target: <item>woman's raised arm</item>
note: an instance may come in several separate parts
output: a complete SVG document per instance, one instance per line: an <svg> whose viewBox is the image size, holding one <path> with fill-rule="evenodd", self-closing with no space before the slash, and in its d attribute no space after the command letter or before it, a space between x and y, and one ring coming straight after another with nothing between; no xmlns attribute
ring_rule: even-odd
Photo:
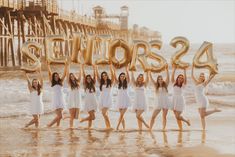
<svg viewBox="0 0 235 157"><path fill-rule="evenodd" d="M32 90L32 88L30 80L28 75L25 71L25 75L27 82L29 91L31 92Z"/></svg>

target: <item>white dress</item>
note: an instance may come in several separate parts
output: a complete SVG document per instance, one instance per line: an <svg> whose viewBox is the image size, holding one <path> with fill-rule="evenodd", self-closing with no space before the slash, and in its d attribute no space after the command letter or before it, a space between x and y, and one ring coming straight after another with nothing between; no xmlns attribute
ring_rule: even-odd
<svg viewBox="0 0 235 157"><path fill-rule="evenodd" d="M138 110L142 110L146 111L147 107L146 101L145 88L144 86L139 87L135 86L135 98L134 103L132 109L133 111Z"/></svg>
<svg viewBox="0 0 235 157"><path fill-rule="evenodd" d="M107 89L105 84L104 86L103 84L101 93L100 97L99 106L100 109L105 108L111 108L112 106L112 87L108 87Z"/></svg>
<svg viewBox="0 0 235 157"><path fill-rule="evenodd" d="M120 88L122 89L118 89L117 97L116 108L119 109L125 109L129 107L130 105L131 107L131 103L130 98L128 94L128 89L126 88L127 89Z"/></svg>
<svg viewBox="0 0 235 157"><path fill-rule="evenodd" d="M53 108L56 109L64 109L65 105L64 95L63 92L63 88L62 86L57 84L58 85L54 85L52 88L53 90L53 95L52 100Z"/></svg>
<svg viewBox="0 0 235 157"><path fill-rule="evenodd" d="M80 92L79 88L72 89L70 88L68 95L68 106L67 104L68 109L75 108L79 108L81 107L81 103L80 101L81 99Z"/></svg>
<svg viewBox="0 0 235 157"><path fill-rule="evenodd" d="M88 112L93 110L96 111L97 109L98 104L97 101L95 94L95 92L89 92L89 89L87 89L86 91L85 89L85 93L84 104L83 111Z"/></svg>
<svg viewBox="0 0 235 157"><path fill-rule="evenodd" d="M43 114L44 110L44 106L42 100L42 94L41 92L39 96L38 94L39 93L35 90L31 92L30 95L30 114L34 115Z"/></svg>
<svg viewBox="0 0 235 157"><path fill-rule="evenodd" d="M160 87L159 87L157 92L156 90L156 102L155 100L156 104L156 109L170 109L171 107L170 108L169 96L167 91L164 87Z"/></svg>
<svg viewBox="0 0 235 157"><path fill-rule="evenodd" d="M205 95L205 86L202 84L198 84L197 86L196 84L195 91L195 95L197 104L200 105L199 108L207 108L209 106L209 102L206 96Z"/></svg>
<svg viewBox="0 0 235 157"><path fill-rule="evenodd" d="M177 86L174 86L173 89L173 102L172 100L173 106L173 110L179 111L182 112L184 110L185 106L185 100L183 94L183 89L185 88L183 84L183 86L181 88Z"/></svg>

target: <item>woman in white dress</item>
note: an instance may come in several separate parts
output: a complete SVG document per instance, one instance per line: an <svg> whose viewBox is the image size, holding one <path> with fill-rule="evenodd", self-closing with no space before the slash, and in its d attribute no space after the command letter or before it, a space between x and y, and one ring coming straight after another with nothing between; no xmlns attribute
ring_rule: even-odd
<svg viewBox="0 0 235 157"><path fill-rule="evenodd" d="M112 86L114 82L114 73L112 67L112 65L110 65L111 76L111 80L108 75L105 71L101 73L101 75L100 77L98 73L98 69L96 66L96 73L97 79L100 85L100 90L101 92L99 104L99 107L101 111L105 121L106 129L111 129L111 126L107 111L112 107Z"/></svg>
<svg viewBox="0 0 235 157"><path fill-rule="evenodd" d="M119 130L119 127L122 122L123 130L125 130L125 122L124 115L128 108L129 106L130 108L131 104L130 98L128 94L128 83L130 82L129 71L128 73L128 69L126 66L126 75L124 72L120 73L120 74L117 80L116 73L115 71L114 75L115 73L115 81L117 82L118 86L118 92L117 97L116 108L118 108L120 113L120 115L116 129L117 130Z"/></svg>
<svg viewBox="0 0 235 157"><path fill-rule="evenodd" d="M68 84L70 88L68 96L68 104L67 106L69 110L70 114L70 128L73 128L73 123L74 119L78 119L81 106L81 103L80 98L81 100L80 91L80 87L81 73L81 69L77 78L74 73L69 73L69 71L68 72L67 78ZM69 70L69 68L67 69Z"/></svg>
<svg viewBox="0 0 235 157"><path fill-rule="evenodd" d="M96 91L95 87L96 79L95 66L93 65L94 74L93 79L89 74L87 75L85 74L84 65L82 65L83 77L83 82L85 93L84 106L83 108L85 112L88 112L89 116L85 118L80 120L80 122L88 121L88 129L90 129L92 125L92 121L95 120L95 112L97 109L98 104L96 98Z"/></svg>
<svg viewBox="0 0 235 157"><path fill-rule="evenodd" d="M150 123L150 129L151 131L154 124L156 118L158 114L162 111L162 116L163 120L162 122L163 130L165 130L167 119L166 119L168 111L169 107L170 108L168 92L169 78L169 74L168 65L166 65L166 80L164 81L162 76L160 75L158 76L156 81L155 82L150 72L150 78L152 83L154 84L156 96L155 103L156 106L153 112L152 117Z"/></svg>
<svg viewBox="0 0 235 157"><path fill-rule="evenodd" d="M208 80L206 82L205 78L205 74L203 73L201 73L197 81L193 74L194 68L192 68L192 73L191 75L193 80L195 84L195 92L196 102L199 106L199 113L201 118L201 122L203 130L205 130L206 125L205 118L207 116L217 112L218 112L222 111L216 108L213 110L207 111L208 105L209 107L209 102L206 96L205 95L205 88L208 84L213 78L215 75L216 74L212 74L210 75Z"/></svg>
<svg viewBox="0 0 235 157"><path fill-rule="evenodd" d="M29 77L27 73L25 73L26 78L28 83L28 88L30 92L30 113L33 117L33 118L30 122L25 125L25 127L29 127L31 125L35 124L35 127L38 128L39 124L39 119L41 114L43 114L44 110L44 106L42 100L42 96L43 80L42 76L41 71L39 72L40 76L40 81L37 79L33 79L31 84Z"/></svg>
<svg viewBox="0 0 235 157"><path fill-rule="evenodd" d="M144 76L143 74L139 74L136 80L134 77L134 72L132 72L132 76L131 80L135 90L135 99L132 109L135 111L138 124L139 129L141 132L142 128L142 123L144 124L146 128L149 128L149 126L145 121L142 116L142 114L147 108L146 97L145 92L145 88L147 87L149 79L148 74L148 72L146 72L146 77L144 80Z"/></svg>
<svg viewBox="0 0 235 157"><path fill-rule="evenodd" d="M172 100L173 105L173 109L177 122L180 131L181 129L182 131L182 121L186 123L187 123L188 126L190 126L190 121L185 119L182 115L182 113L185 107L185 102L183 94L183 90L185 87L185 86L187 83L186 69L184 69L184 75L181 74L177 76L176 80L174 79L175 75L176 67L173 67L173 70L171 80L173 84L174 82L173 89L173 102Z"/></svg>
<svg viewBox="0 0 235 157"><path fill-rule="evenodd" d="M64 68L64 72L62 77L60 77L59 73L55 72L54 71L53 75L49 63L48 65L49 81L51 82L51 86L53 91L52 101L53 109L55 110L56 116L47 126L48 127L50 127L56 124L58 128L60 126L60 122L62 118L62 112L65 106L65 103L63 91L63 83L65 78L67 74L68 69L68 65L67 61Z"/></svg>

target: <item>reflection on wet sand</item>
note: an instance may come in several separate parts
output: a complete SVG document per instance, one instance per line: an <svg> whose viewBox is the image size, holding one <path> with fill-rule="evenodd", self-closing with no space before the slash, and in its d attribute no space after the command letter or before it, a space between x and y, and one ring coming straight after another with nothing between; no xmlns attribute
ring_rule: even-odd
<svg viewBox="0 0 235 157"><path fill-rule="evenodd" d="M203 145L206 141L206 131L204 129L202 132L201 138L201 142Z"/></svg>
<svg viewBox="0 0 235 157"><path fill-rule="evenodd" d="M169 147L168 144L167 134L164 130L163 133L163 138L165 147Z"/></svg>
<svg viewBox="0 0 235 157"><path fill-rule="evenodd" d="M178 131L177 145L177 146L182 147L183 145L182 140L183 142L182 136L183 138L182 134L183 136L182 131Z"/></svg>
<svg viewBox="0 0 235 157"><path fill-rule="evenodd" d="M173 153L172 157L177 156L172 151L176 149L183 150L190 146L197 145L206 146L206 131L196 130L190 130L180 131L171 129L166 131L158 130L154 130L151 132L144 130L140 132L134 129L130 129L125 131L108 131L95 128L91 130L87 130L83 128L74 129L56 128L40 128L38 129L24 129L19 132L16 128L15 130L18 134L14 142L21 144L19 148L13 147L5 147L9 149L5 152L4 147L0 148L6 153L1 153L0 156L9 156L12 151L19 156L39 156L60 157L69 156L73 157L80 156L91 156L98 155L97 152L99 152L99 156L168 156ZM6 138L5 136L1 136L6 144L1 143L1 147L12 142L14 138Z"/></svg>

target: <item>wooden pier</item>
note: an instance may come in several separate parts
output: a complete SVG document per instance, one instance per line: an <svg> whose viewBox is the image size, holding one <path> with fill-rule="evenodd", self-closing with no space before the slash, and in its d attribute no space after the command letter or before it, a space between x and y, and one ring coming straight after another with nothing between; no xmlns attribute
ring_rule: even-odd
<svg viewBox="0 0 235 157"><path fill-rule="evenodd" d="M125 6L121 7L121 13L116 15L106 15L103 8L99 6L93 8L94 14L92 17L82 16L78 14L74 11L66 11L59 8L57 0L0 0L0 70L8 69L10 68L15 69L19 69L24 59L21 53L21 47L24 42L29 41L35 41L45 46L45 37L49 35L57 34L61 34L65 35L66 39L65 43L62 47L60 43L60 48L65 54L63 55L70 55L71 49L72 44L70 40L74 32L81 32L85 34L108 34L116 38L123 38L127 39L134 36L140 36L141 33L136 32L136 28L131 29L133 30L128 30L128 7ZM102 20L105 18L118 18L121 23L113 23L106 20ZM39 53L41 54L36 54L40 57L45 56L44 52ZM142 36L147 35L142 33Z"/></svg>

